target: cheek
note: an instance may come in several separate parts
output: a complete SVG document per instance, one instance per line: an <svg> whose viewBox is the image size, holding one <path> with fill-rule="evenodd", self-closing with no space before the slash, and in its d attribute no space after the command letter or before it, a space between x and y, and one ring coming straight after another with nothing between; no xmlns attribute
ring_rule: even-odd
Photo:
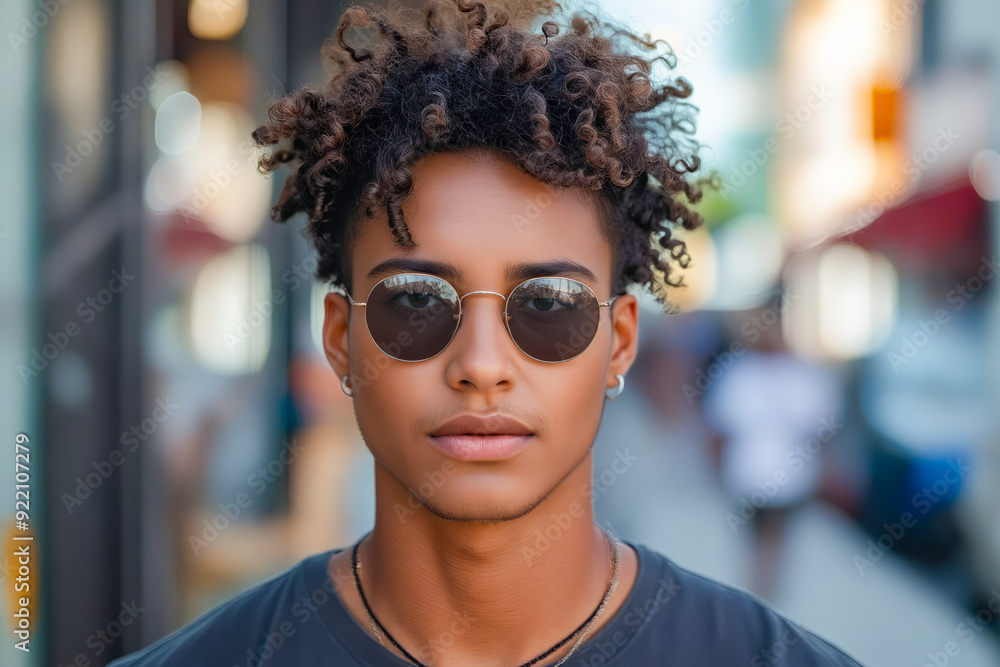
<svg viewBox="0 0 1000 667"><path fill-rule="evenodd" d="M568 453L569 449L579 455L590 446L599 426L604 395L602 390L606 366L605 358L595 355L584 355L566 364L567 369L556 368L539 378L540 389L536 395L537 405L542 406L547 425L547 434L553 445L553 452Z"/></svg>
<svg viewBox="0 0 1000 667"><path fill-rule="evenodd" d="M425 423L427 414L435 407L427 403L436 392L430 389L440 382L440 371L391 359L381 353L370 340L365 354L353 358L352 375L363 388L355 392L354 407L359 427L365 442L374 457L400 479L419 478L423 471L432 470L440 465L440 455L427 444L422 442L418 425Z"/></svg>
<svg viewBox="0 0 1000 667"><path fill-rule="evenodd" d="M355 312L349 326L349 339L352 388L356 383L355 402L376 404L382 401L384 396L392 393L392 388L398 385L402 375L400 365L406 363L394 360L381 351L372 339L367 327L363 312Z"/></svg>
<svg viewBox="0 0 1000 667"><path fill-rule="evenodd" d="M399 437L401 428L413 423L414 416L408 413L408 409L413 409L412 401L406 400L405 392L407 384L404 363L390 358L380 350L371 338L362 312L354 312L349 326L350 336L351 384L354 390L354 406L360 429L375 458L383 458L390 443Z"/></svg>
<svg viewBox="0 0 1000 667"><path fill-rule="evenodd" d="M377 450L387 450L393 443L409 436L420 417L418 413L420 407L410 389L420 385L421 380L413 378L411 370L399 367L402 363L377 353L372 355L358 358L352 371L352 377L361 388L355 391L354 404L359 426L374 454L386 453Z"/></svg>

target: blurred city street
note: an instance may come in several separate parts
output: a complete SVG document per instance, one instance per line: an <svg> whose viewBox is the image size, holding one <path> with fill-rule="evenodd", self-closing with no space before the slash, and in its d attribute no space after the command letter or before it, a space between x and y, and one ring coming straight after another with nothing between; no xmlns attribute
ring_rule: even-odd
<svg viewBox="0 0 1000 667"><path fill-rule="evenodd" d="M713 180L695 206L706 224L680 233L692 256L681 286L664 288L677 312L663 315L650 294L640 292L639 352L619 400L607 402L592 452L596 519L621 539L657 550L682 567L752 593L871 667L1000 666L1000 288L1000 2L993 0L602 0L591 5L658 41L653 78L691 83L700 177ZM349 2L302 0L3 0L1 64L4 217L0 223L0 365L4 370L0 416L11 452L0 461L0 577L3 638L16 638L18 610L32 621L31 653L0 641L2 667L100 665L144 647L223 601L315 553L350 544L370 530L374 516L373 459L361 437L353 407L319 342L329 284L316 280L317 260L299 217L279 226L270 217L285 177L262 177L252 134L275 99L306 84L327 82L321 55ZM18 569L13 545L32 543L30 575ZM31 488L30 510L14 505L15 491ZM14 587L20 575L32 584L30 599ZM404 10L420 2L392 0L386 6Z"/></svg>

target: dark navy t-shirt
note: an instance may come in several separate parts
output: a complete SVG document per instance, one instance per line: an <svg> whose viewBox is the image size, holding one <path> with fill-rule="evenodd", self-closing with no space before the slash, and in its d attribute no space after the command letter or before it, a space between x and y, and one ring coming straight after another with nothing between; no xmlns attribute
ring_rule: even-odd
<svg viewBox="0 0 1000 667"><path fill-rule="evenodd" d="M826 641L779 614L763 599L681 568L662 555L643 546L629 543L638 553L638 577L624 604L601 630L585 641L564 665L568 667L635 666L702 667L734 666L747 667L859 667L859 663ZM337 595L326 565L334 550L309 557L283 573L252 588L142 650L110 663L112 667L148 666L221 667L337 666L405 667L412 664L385 649L354 620Z"/></svg>

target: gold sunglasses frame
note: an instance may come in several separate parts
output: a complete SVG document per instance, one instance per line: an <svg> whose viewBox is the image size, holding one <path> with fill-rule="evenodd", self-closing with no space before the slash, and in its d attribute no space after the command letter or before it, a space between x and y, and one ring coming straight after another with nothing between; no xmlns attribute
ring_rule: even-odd
<svg viewBox="0 0 1000 667"><path fill-rule="evenodd" d="M575 279L562 276L540 276L525 280L517 285L505 296L497 292L481 290L470 291L464 295L458 296L458 314L454 317L457 321L449 339L439 352L425 359L415 360L398 359L381 348L373 336L367 318L367 310L365 320L365 327L372 341L380 351L395 360L408 363L417 363L432 359L446 350L456 335L460 326L463 311L462 304L465 297L474 294L489 294L500 296L504 301L504 307L503 314L505 327L511 340L520 351L528 357L538 362L556 364L572 360L584 352L590 345L593 340L588 341L587 346L572 357L556 361L549 361L536 358L529 354L518 344L509 328L509 322L511 317L507 311L509 304L509 297L518 289L527 283L537 280L555 279L572 281L582 286L593 296L599 307L598 314L598 322L600 317L600 308L611 306L618 295L614 296L607 301L600 301L593 289L587 284ZM345 289L344 293L351 306L364 307L377 287L387 280L403 275L424 276L443 282L457 295L458 291L450 282L436 275L417 272L401 272L387 277L379 281L370 289L364 302L356 302Z"/></svg>

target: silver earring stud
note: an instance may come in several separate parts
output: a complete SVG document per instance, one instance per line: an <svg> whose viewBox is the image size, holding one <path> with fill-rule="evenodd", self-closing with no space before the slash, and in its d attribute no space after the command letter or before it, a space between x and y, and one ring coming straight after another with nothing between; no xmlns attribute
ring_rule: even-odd
<svg viewBox="0 0 1000 667"><path fill-rule="evenodd" d="M347 386L347 382L349 375L345 374L341 379L341 388L344 393L348 396L353 396L353 391Z"/></svg>
<svg viewBox="0 0 1000 667"><path fill-rule="evenodd" d="M618 386L612 390L606 390L606 399L610 401L617 400L622 393L624 388L625 381L623 375L619 374L615 374L618 381Z"/></svg>

